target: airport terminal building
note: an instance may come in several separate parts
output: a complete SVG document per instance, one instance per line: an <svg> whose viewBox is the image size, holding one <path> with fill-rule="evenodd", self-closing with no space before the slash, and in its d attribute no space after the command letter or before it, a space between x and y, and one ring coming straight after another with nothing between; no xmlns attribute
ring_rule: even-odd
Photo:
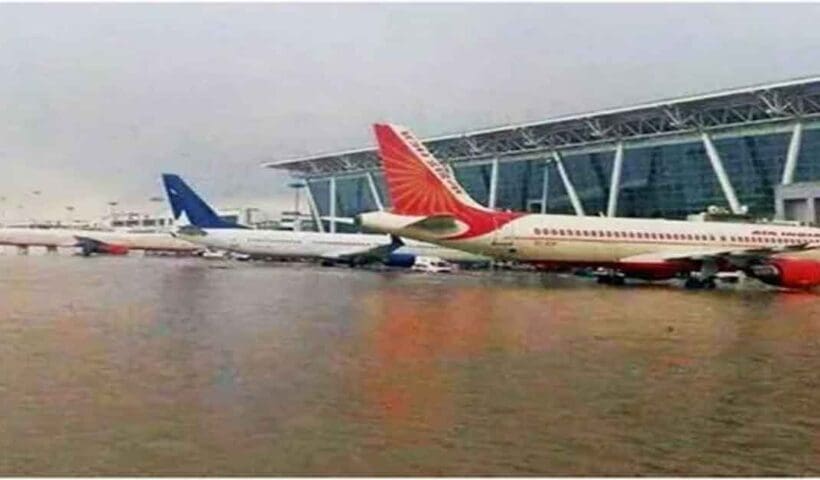
<svg viewBox="0 0 820 480"><path fill-rule="evenodd" d="M732 213L820 224L820 77L788 81L569 116L522 124L423 139L428 148L440 159L449 164L464 187L478 201L492 208L546 213L682 219L716 205ZM264 167L287 170L293 177L304 180L311 214L324 231L351 231L352 225L331 220L390 206L375 147L265 163Z"/></svg>

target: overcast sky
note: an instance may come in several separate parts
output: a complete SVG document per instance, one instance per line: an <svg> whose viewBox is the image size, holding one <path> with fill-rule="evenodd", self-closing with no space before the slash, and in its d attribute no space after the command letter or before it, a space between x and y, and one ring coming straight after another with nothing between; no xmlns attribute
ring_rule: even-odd
<svg viewBox="0 0 820 480"><path fill-rule="evenodd" d="M258 167L262 161L371 145L370 123L386 120L411 126L421 136L435 135L784 79L820 74L820 6L806 4L748 5L481 4L437 5L360 4L138 5L4 4L0 6L0 167L0 213L7 220L65 216L65 205L75 205L79 216L93 218L106 212L106 202L116 200L125 208L148 208L148 197L162 194L158 174L168 171L188 176L216 205L248 205L274 210L291 205L285 175Z"/></svg>

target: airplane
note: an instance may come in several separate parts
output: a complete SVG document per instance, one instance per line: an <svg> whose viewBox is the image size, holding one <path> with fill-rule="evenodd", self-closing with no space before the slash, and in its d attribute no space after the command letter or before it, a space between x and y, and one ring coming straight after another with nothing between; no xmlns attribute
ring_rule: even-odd
<svg viewBox="0 0 820 480"><path fill-rule="evenodd" d="M72 231L68 229L48 228L8 227L2 227L0 230L0 245L13 246L23 249L30 247L45 247L49 249L55 249L59 247L75 247L77 244L77 239L72 235Z"/></svg>
<svg viewBox="0 0 820 480"><path fill-rule="evenodd" d="M74 235L83 255L88 256L94 253L117 255L127 254L130 250L137 250L159 252L194 253L192 252L202 249L197 245L184 239L176 238L169 233L153 232L142 232L138 233L114 231L76 231Z"/></svg>
<svg viewBox="0 0 820 480"><path fill-rule="evenodd" d="M601 283L623 284L626 277L653 281L685 276L687 288L714 288L719 272L741 271L768 284L791 289L809 289L820 285L820 228L759 224L675 221L671 220L569 216L493 210L480 204L470 197L454 176L407 128L390 124L375 124L374 131L392 205L392 210L362 213L355 219L362 227L496 258L533 264L540 269L602 268Z"/></svg>
<svg viewBox="0 0 820 480"><path fill-rule="evenodd" d="M448 249L435 245L412 241L406 242L394 236L380 234L325 233L315 232L253 229L222 219L180 176L173 174L163 174L162 179L174 218L186 217L181 223L188 223L174 232L175 236L208 248L225 250L254 256L286 258L315 258L326 264L343 263L359 265L371 262L381 261L390 266L410 267L418 256L434 256L450 261L466 263L471 262L488 262L488 258L453 249Z"/></svg>
<svg viewBox="0 0 820 480"><path fill-rule="evenodd" d="M88 230L59 228L45 228L5 227L0 229L0 245L15 246L25 252L30 247L44 247L50 250L55 250L59 248L79 248L82 255L87 256L94 254L124 255L133 250L173 252L191 252L201 247L181 239L176 238L166 233L137 233L117 231Z"/></svg>

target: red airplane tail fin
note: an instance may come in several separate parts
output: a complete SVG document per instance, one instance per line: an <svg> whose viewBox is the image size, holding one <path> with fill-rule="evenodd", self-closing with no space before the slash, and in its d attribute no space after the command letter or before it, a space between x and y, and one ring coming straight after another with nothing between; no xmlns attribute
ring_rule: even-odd
<svg viewBox="0 0 820 480"><path fill-rule="evenodd" d="M393 207L392 212L399 214L423 216L441 214L449 214L462 211L466 208L490 211L473 200L459 184L449 168L438 161L416 137L406 128L389 124L374 124L374 130L377 138L379 155L384 169L387 186Z"/></svg>

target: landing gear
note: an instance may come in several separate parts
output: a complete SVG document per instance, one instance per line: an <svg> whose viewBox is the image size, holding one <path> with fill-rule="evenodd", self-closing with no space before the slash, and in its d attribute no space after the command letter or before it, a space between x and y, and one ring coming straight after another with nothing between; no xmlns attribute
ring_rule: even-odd
<svg viewBox="0 0 820 480"><path fill-rule="evenodd" d="M621 286L625 284L625 277L616 272L612 271L605 273L599 273L596 278L598 283L601 284L606 285Z"/></svg>
<svg viewBox="0 0 820 480"><path fill-rule="evenodd" d="M714 260L707 260L703 262L699 271L690 272L685 283L685 288L693 290L702 289L711 290L716 288L716 280L719 270L717 265Z"/></svg>
<svg viewBox="0 0 820 480"><path fill-rule="evenodd" d="M711 290L716 288L716 283L714 277L710 277L702 278L692 275L687 278L685 284L686 289L694 290L698 290L702 289Z"/></svg>

